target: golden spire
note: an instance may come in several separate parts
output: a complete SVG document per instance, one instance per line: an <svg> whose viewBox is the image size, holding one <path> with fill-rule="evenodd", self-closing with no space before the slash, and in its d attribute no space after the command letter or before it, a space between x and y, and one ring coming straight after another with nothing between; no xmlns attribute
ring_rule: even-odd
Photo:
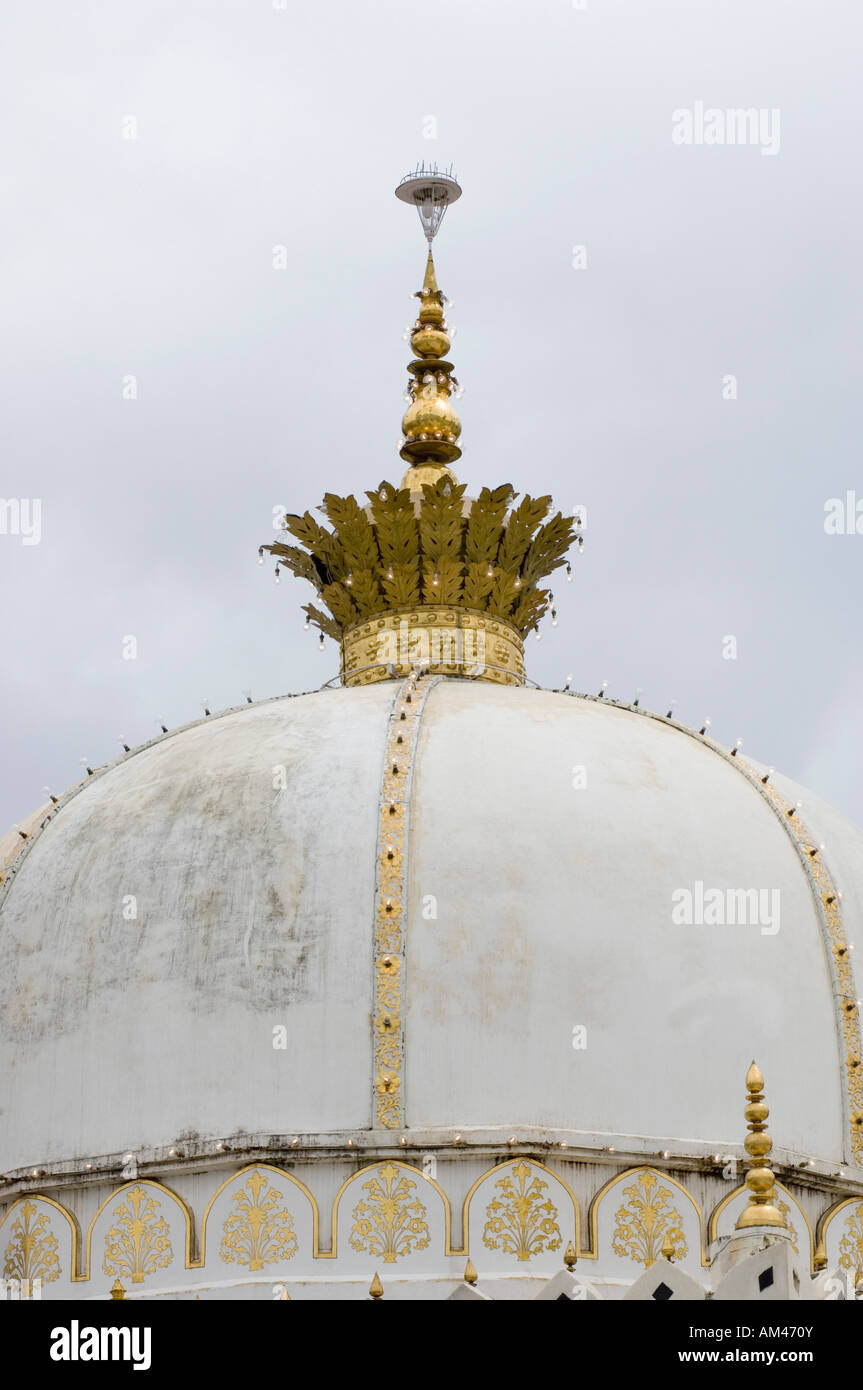
<svg viewBox="0 0 863 1390"><path fill-rule="evenodd" d="M751 1160L745 1180L749 1195L748 1203L736 1222L736 1229L743 1229L756 1226L773 1226L785 1228L785 1219L775 1204L775 1176L768 1164L773 1142L767 1131L768 1107L763 1097L764 1079L754 1060L746 1074L747 1100L744 1112L749 1131L743 1144Z"/></svg>
<svg viewBox="0 0 863 1390"><path fill-rule="evenodd" d="M478 1277L477 1272L471 1260L468 1257L464 1273L464 1282L472 1286L476 1284Z"/></svg>
<svg viewBox="0 0 863 1390"><path fill-rule="evenodd" d="M458 441L461 431L461 424L452 402L453 395L459 390L452 363L444 359L451 343L444 311L444 297L438 285L430 246L422 289L415 293L421 303L410 341L415 357L408 365L409 379L407 393L410 403L402 421L403 442L399 455L411 465L402 481L402 486L413 492L421 492L424 483L433 483L447 475L454 483L455 477L448 466L462 456Z"/></svg>
<svg viewBox="0 0 863 1390"><path fill-rule="evenodd" d="M409 466L399 487L384 479L361 500L326 493L319 509L330 525L325 527L310 513L285 515L281 525L298 544L273 542L259 547L259 563L268 551L276 561L276 581L283 566L312 585L322 605L305 604L306 628L317 626L323 651L325 635L341 643L340 675L344 685L363 685L407 676L419 665L431 673L516 685L524 683L524 640L548 612L556 623L553 593L540 582L567 563L567 553L576 537L572 518L554 511L550 496L519 496L511 484L482 488L476 498L465 497L466 485L458 483L449 466L460 458L460 424L452 399L461 392L446 355L450 346L444 297L438 285L432 253L429 248L416 319L409 331L413 353L399 455ZM422 167L401 180L396 197L415 206L430 247L446 210L462 193L451 172Z"/></svg>
<svg viewBox="0 0 863 1390"><path fill-rule="evenodd" d="M571 1240L567 1245L564 1255L564 1263L567 1269L573 1270L577 1262L577 1258L576 1251Z"/></svg>
<svg viewBox="0 0 863 1390"><path fill-rule="evenodd" d="M384 1292L382 1282L377 1272L375 1272L373 1279L369 1287L369 1294L372 1299L376 1300L382 1298Z"/></svg>

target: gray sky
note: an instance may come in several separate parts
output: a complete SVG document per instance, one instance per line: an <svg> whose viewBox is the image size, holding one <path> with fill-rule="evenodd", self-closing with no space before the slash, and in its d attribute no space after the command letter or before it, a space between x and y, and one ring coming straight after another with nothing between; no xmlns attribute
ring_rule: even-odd
<svg viewBox="0 0 863 1390"><path fill-rule="evenodd" d="M0 534L4 621L2 828L78 778L82 755L100 763L157 732L157 717L174 726L242 699L313 688L338 672L337 649L301 627L308 586L254 563L278 503L301 512L329 490L360 492L404 471L396 451L408 348L401 335L422 277L425 246L416 215L392 198L395 182L421 159L454 162L465 191L435 242L439 281L452 300L464 454L457 471L470 490L505 482L587 508L586 548L572 584L554 583L560 625L527 642L529 674L542 683L632 697L697 724L709 714L717 738L795 777L862 823L860 590L863 535L825 535L824 502L863 485L859 446L860 12L855 0L586 0L454 0L272 5L272 1L51 4L6 3L1 105L3 157L2 497L42 499L41 543ZM671 113L696 106L780 110L780 152L765 156L757 145L674 145ZM138 400L121 398L125 375L137 377ZM722 399L725 375L737 377L737 400ZM275 245L288 248L288 269L273 269ZM122 659L125 636L137 638L137 660ZM725 636L737 637L737 659L723 659ZM125 116L136 118L137 139L123 139ZM577 245L586 246L587 268L572 268Z"/></svg>

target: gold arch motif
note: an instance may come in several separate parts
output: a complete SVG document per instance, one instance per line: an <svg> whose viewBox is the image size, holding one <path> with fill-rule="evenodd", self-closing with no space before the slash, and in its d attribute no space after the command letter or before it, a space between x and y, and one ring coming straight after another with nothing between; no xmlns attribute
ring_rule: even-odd
<svg viewBox="0 0 863 1390"><path fill-rule="evenodd" d="M82 1282L87 1276L78 1272L78 1255L80 1244L80 1234L77 1220L73 1213L68 1210L54 1199L40 1193L26 1193L18 1197L7 1210L0 1224L1 1233L9 1218L20 1205L28 1201L41 1201L53 1207L66 1218L71 1232L71 1263L70 1282Z"/></svg>
<svg viewBox="0 0 863 1390"><path fill-rule="evenodd" d="M567 1181L542 1162L521 1154L515 1154L506 1160L496 1163L477 1178L468 1191L463 1204L462 1219L462 1240L463 1248L459 1251L450 1251L446 1252L467 1256L469 1252L469 1225L470 1207L474 1194L483 1182L495 1173L509 1167L514 1163L522 1161L548 1174L564 1188L571 1201L574 1213L575 1249L580 1253L580 1210L578 1201Z"/></svg>
<svg viewBox="0 0 863 1390"><path fill-rule="evenodd" d="M281 1178L285 1178L302 1192L310 1203L312 1211L312 1237L313 1257L318 1258L319 1218L319 1210L315 1199L308 1187L299 1179L283 1168L267 1163L250 1163L237 1170L220 1185L208 1201L201 1222L200 1253L199 1260L189 1267L203 1268L206 1261L206 1245L207 1225L211 1209L217 1199L226 1188L244 1174L259 1169L274 1173Z"/></svg>
<svg viewBox="0 0 863 1390"><path fill-rule="evenodd" d="M776 1180L775 1185L776 1191L793 1203L796 1214L800 1217L809 1237L810 1274L814 1271L815 1248L815 1238L811 1224L807 1215L800 1202L780 1181ZM712 1211L708 1221L708 1244L711 1245L717 1239L719 1219L723 1212L740 1193L749 1192L744 1183L737 1186L720 1201Z"/></svg>
<svg viewBox="0 0 863 1390"><path fill-rule="evenodd" d="M395 1158L383 1157L370 1164L364 1166L348 1177L342 1184L334 1199L332 1211L332 1251L315 1251L315 1258L329 1259L338 1257L338 1210L341 1199L347 1188L361 1175L374 1171L388 1163L402 1169L431 1186L439 1195L443 1203L445 1223L445 1256L464 1254L464 1251L453 1249L451 1243L451 1210L448 1197L436 1180L425 1175L420 1168Z"/></svg>
<svg viewBox="0 0 863 1390"><path fill-rule="evenodd" d="M124 1191L139 1185L155 1188L169 1198L180 1207L185 1219L185 1232L184 1269L197 1268L191 1259L193 1220L191 1209L182 1197L158 1181L140 1177L128 1181L112 1191L101 1203L89 1224L86 1241L86 1267L81 1279L90 1280L90 1274L92 1233L99 1218L107 1205Z"/></svg>
<svg viewBox="0 0 863 1390"><path fill-rule="evenodd" d="M852 1205L863 1205L863 1195L857 1195L843 1198L823 1212L818 1221L816 1229L814 1262L816 1268L821 1268L820 1261L826 1261L826 1234L835 1217L845 1208Z"/></svg>
<svg viewBox="0 0 863 1390"><path fill-rule="evenodd" d="M681 1182L665 1171L652 1165L642 1164L622 1171L606 1181L594 1195L591 1200L588 1212L588 1224L591 1240L590 1248L578 1249L579 1258L598 1259L598 1213L599 1207L606 1194L622 1180L641 1173L650 1172L656 1175L659 1180L669 1183L677 1189L695 1210L697 1216L701 1267L709 1266L704 1241L704 1222L702 1207Z"/></svg>

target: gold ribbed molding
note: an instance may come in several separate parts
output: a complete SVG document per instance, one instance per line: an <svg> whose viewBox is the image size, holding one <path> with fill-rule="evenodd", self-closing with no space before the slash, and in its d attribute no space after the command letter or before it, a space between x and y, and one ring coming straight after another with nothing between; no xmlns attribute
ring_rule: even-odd
<svg viewBox="0 0 863 1390"><path fill-rule="evenodd" d="M434 675L460 676L508 685L521 685L524 680L524 651L521 636L511 624L471 609L418 606L380 615L352 626L343 635L341 677L346 686L367 685L395 677L407 677L415 666L420 665Z"/></svg>

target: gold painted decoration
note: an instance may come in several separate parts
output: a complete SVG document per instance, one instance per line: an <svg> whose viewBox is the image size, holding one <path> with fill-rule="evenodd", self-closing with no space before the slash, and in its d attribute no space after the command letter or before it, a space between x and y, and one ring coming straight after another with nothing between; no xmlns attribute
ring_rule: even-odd
<svg viewBox="0 0 863 1390"><path fill-rule="evenodd" d="M515 1255L519 1261L528 1261L538 1253L557 1250L562 1242L557 1209L547 1194L548 1183L535 1174L528 1163L522 1161L513 1165L511 1172L496 1181L494 1185L501 1192L487 1205L483 1241L487 1248Z"/></svg>
<svg viewBox="0 0 863 1390"><path fill-rule="evenodd" d="M550 602L550 593L538 583L563 565L575 536L573 518L550 514L551 498L523 496L519 502L511 486L483 488L476 499L465 498L465 487L446 473L412 491L410 485L398 488L386 481L367 495L370 504L362 507L355 497L327 494L321 509L333 527L328 531L309 514L285 516L283 526L303 548L278 542L262 546L283 566L314 585L326 611L312 604L304 606L310 622L330 636L342 639L348 630L376 616L414 606L427 607L443 604L473 610L503 623L520 640L537 627ZM353 669L354 663L343 661L345 669Z"/></svg>
<svg viewBox="0 0 863 1390"><path fill-rule="evenodd" d="M430 1242L425 1207L416 1194L417 1183L403 1169L391 1163L381 1165L362 1186L369 1196L357 1204L352 1214L353 1224L350 1241L352 1248L382 1257L385 1263L393 1263L399 1258L426 1248Z"/></svg>
<svg viewBox="0 0 863 1390"><path fill-rule="evenodd" d="M380 614L350 627L343 633L341 677L346 686L367 685L391 678L408 676L418 664L432 674L463 676L506 685L522 685L525 673L523 640L517 630L509 623L463 607L417 606Z"/></svg>
<svg viewBox="0 0 863 1390"><path fill-rule="evenodd" d="M393 703L386 744L379 811L375 912L374 960L375 1002L373 1021L373 1043L375 1072L372 1103L373 1124L376 1128L395 1129L404 1122L403 1063L405 1042L402 1008L405 955L405 880L411 775L420 716L429 691L436 683L436 678L412 676L400 688Z"/></svg>
<svg viewBox="0 0 863 1390"><path fill-rule="evenodd" d="M854 1271L856 1277L863 1275L863 1201L850 1210L844 1221L844 1231L839 1241L839 1266L847 1270Z"/></svg>
<svg viewBox="0 0 863 1390"><path fill-rule="evenodd" d="M664 1242L669 1241L673 1250L673 1258L680 1260L688 1253L681 1214L673 1204L671 1190L661 1184L658 1174L651 1170L644 1170L639 1174L636 1182L624 1188L623 1195L629 1200L616 1211L612 1248L615 1254L642 1264L647 1268L660 1259Z"/></svg>
<svg viewBox="0 0 863 1390"><path fill-rule="evenodd" d="M20 1214L11 1226L12 1237L6 1248L3 1272L4 1278L20 1280L24 1284L32 1284L36 1278L46 1283L59 1279L60 1265L57 1236L52 1233L49 1214L39 1211L34 1201L27 1200L20 1209Z"/></svg>
<svg viewBox="0 0 863 1390"><path fill-rule="evenodd" d="M281 1191L272 1186L261 1172L255 1170L246 1180L245 1187L249 1189L248 1193L242 1188L234 1194L233 1201L236 1207L225 1220L220 1254L225 1263L235 1262L254 1271L290 1259L297 1251L298 1245L291 1214L285 1207L278 1207L283 1195Z"/></svg>
<svg viewBox="0 0 863 1390"><path fill-rule="evenodd" d="M777 1196L775 1203L776 1208L780 1213L787 1228L791 1236L791 1245L795 1252L799 1254L798 1234L794 1224L790 1204Z"/></svg>
<svg viewBox="0 0 863 1390"><path fill-rule="evenodd" d="M127 1276L135 1283L139 1283L158 1269L168 1266L174 1258L169 1235L169 1225L162 1215L160 1201L140 1184L125 1192L125 1200L112 1210L116 1222L105 1235L106 1251L102 1269L106 1275Z"/></svg>

